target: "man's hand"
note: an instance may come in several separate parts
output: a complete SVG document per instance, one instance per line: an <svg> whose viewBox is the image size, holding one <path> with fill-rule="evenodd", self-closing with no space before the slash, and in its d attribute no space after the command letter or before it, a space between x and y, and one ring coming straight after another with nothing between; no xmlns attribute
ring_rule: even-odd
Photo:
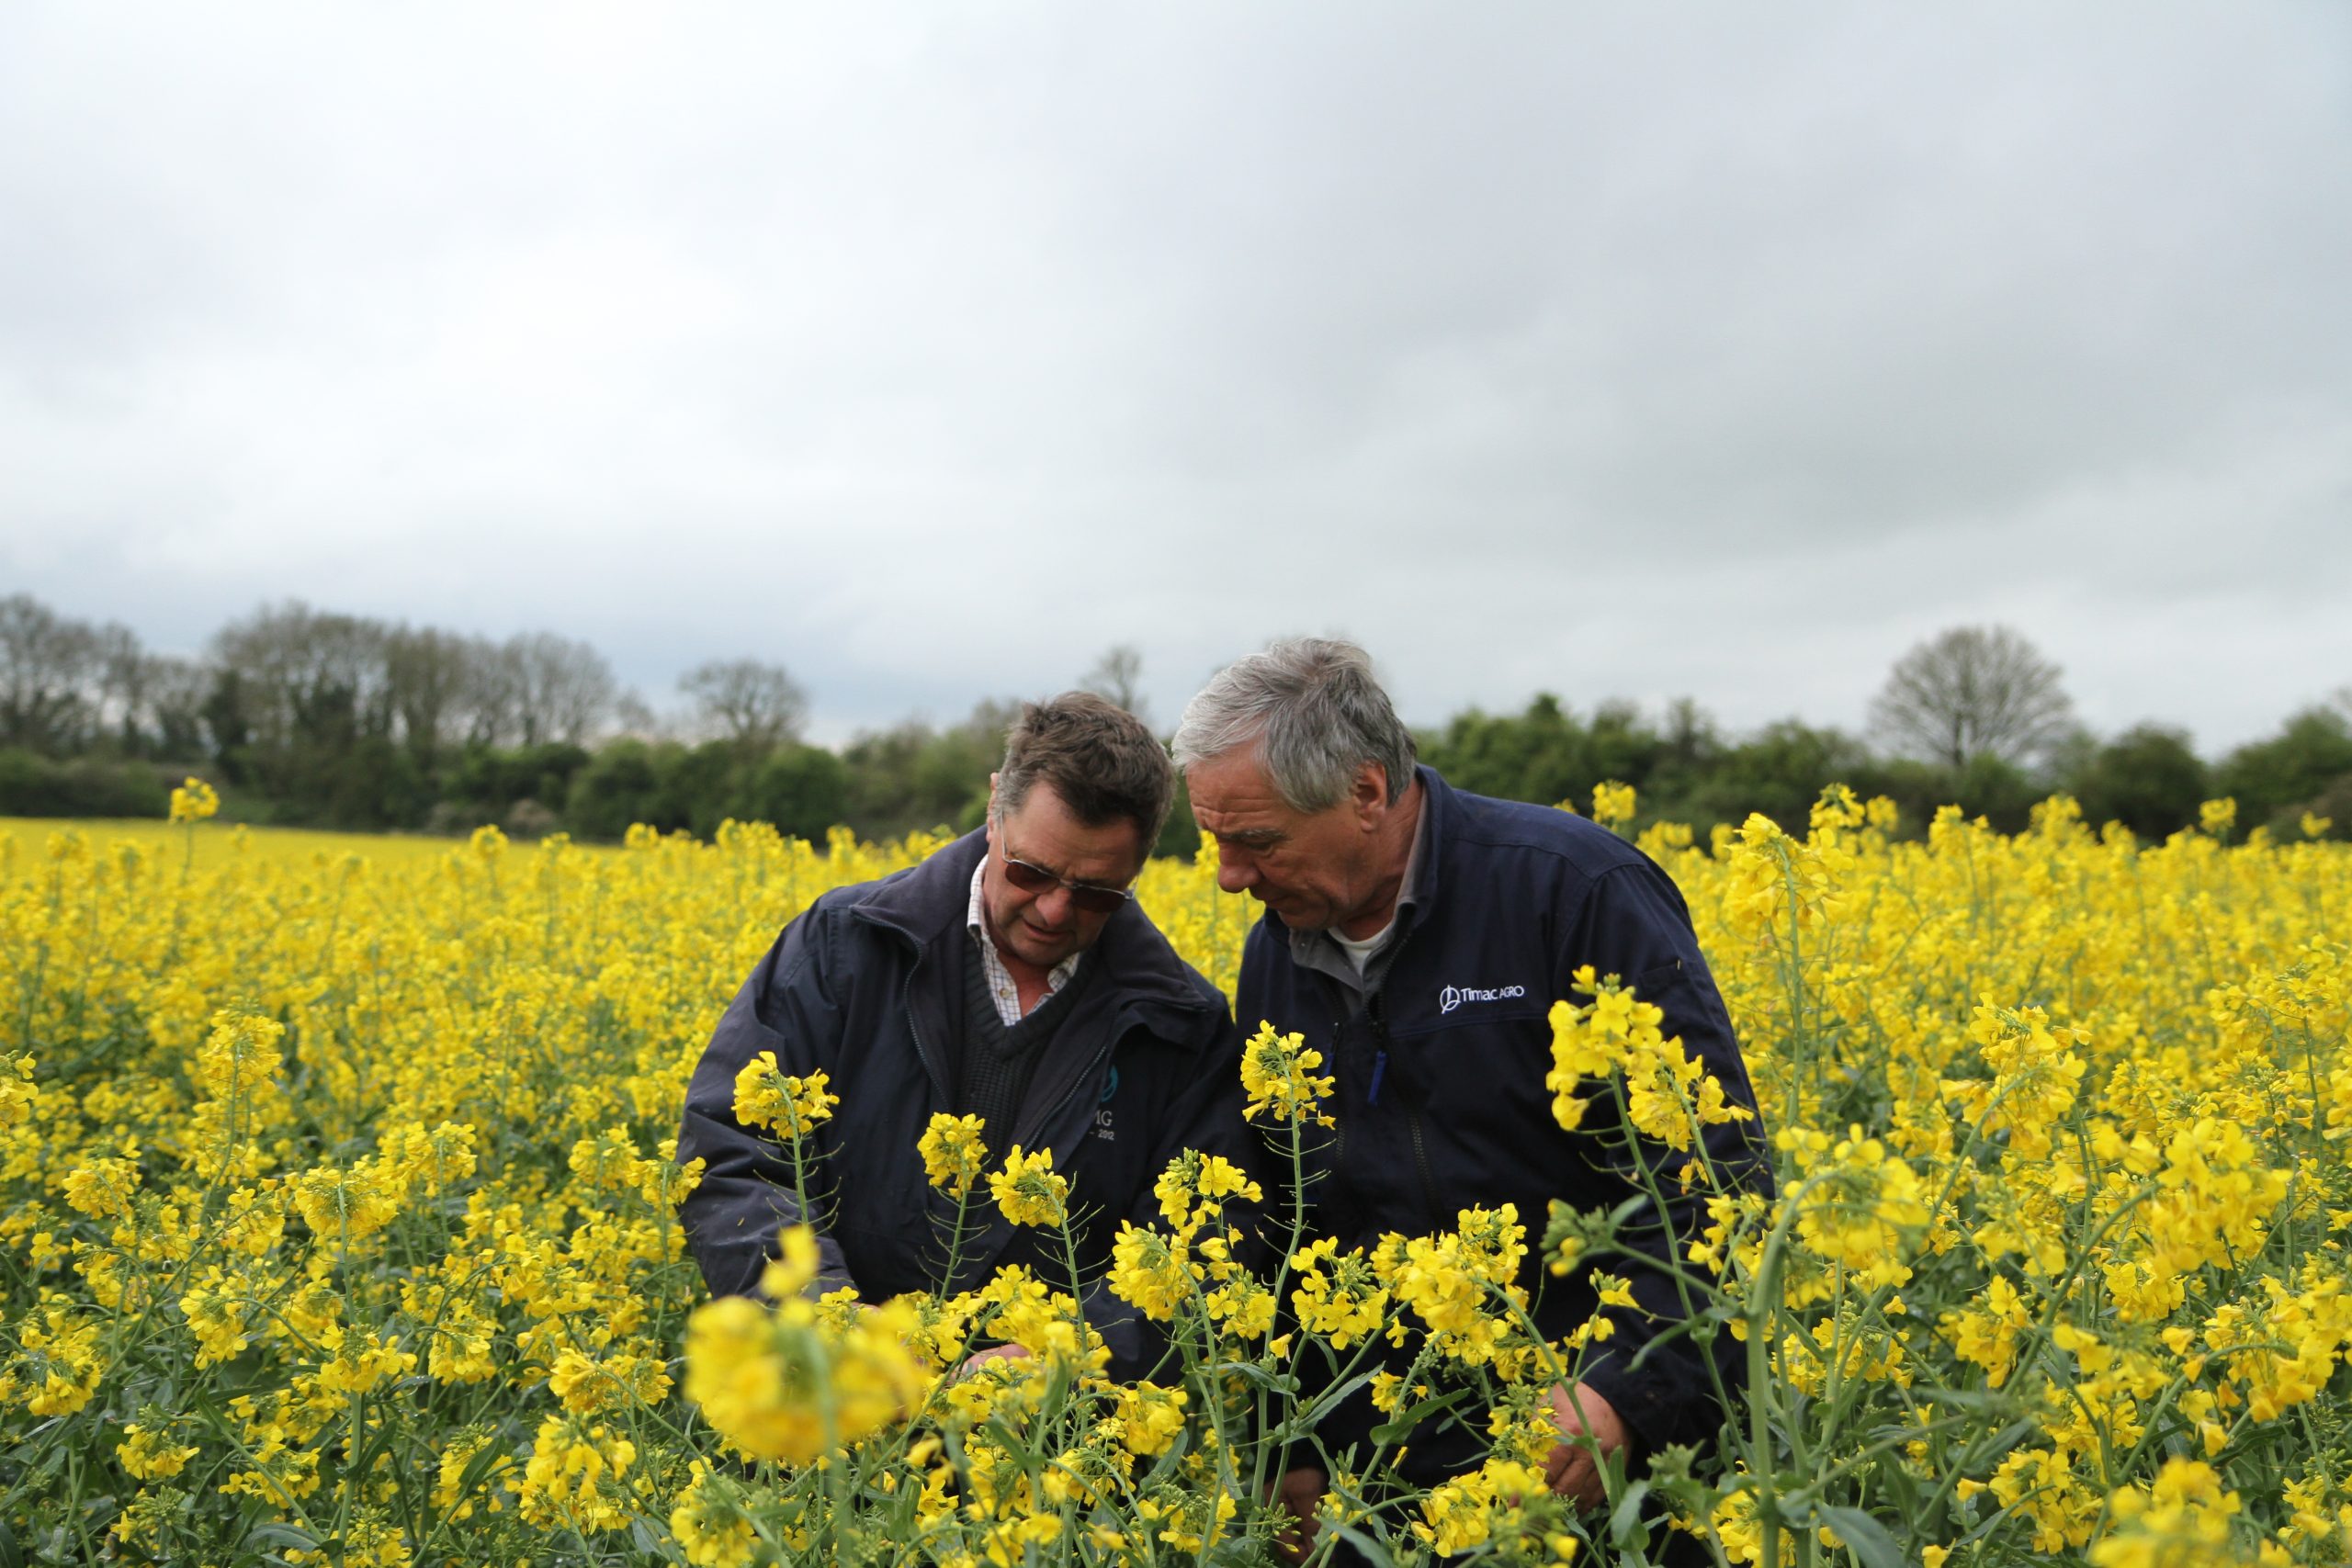
<svg viewBox="0 0 2352 1568"><path fill-rule="evenodd" d="M1318 1527L1317 1510L1321 1497L1328 1487L1328 1474L1319 1468L1306 1466L1287 1471L1276 1484L1276 1499L1292 1517L1294 1523L1277 1536L1275 1545L1284 1562L1301 1563L1312 1550Z"/></svg>
<svg viewBox="0 0 2352 1568"><path fill-rule="evenodd" d="M1586 1508L1599 1506L1606 1498L1599 1456L1618 1453L1628 1443L1628 1431L1608 1399L1578 1382L1555 1387L1549 1394L1554 1422L1563 1437L1545 1460L1544 1474L1551 1490Z"/></svg>
<svg viewBox="0 0 2352 1568"><path fill-rule="evenodd" d="M1017 1344L1002 1344L978 1351L967 1357L958 1368L955 1377L959 1381L973 1374L985 1363L995 1360L1012 1359L1025 1359L1031 1354L1026 1348Z"/></svg>

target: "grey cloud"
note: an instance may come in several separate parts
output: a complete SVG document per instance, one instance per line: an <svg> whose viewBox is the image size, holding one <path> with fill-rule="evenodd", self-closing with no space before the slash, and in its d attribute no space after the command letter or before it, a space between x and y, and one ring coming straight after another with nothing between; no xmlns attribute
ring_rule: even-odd
<svg viewBox="0 0 2352 1568"><path fill-rule="evenodd" d="M1572 14L1547 6L810 13L456 9L96 12L18 6L0 30L0 579L183 646L266 594L497 631L543 625L596 640L653 693L701 657L754 651L800 673L827 734L1068 682L1110 642L1139 643L1161 716L1216 662L1283 630L1346 628L1371 642L1417 719L1556 688L1577 699L1692 694L1740 725L1792 713L1852 724L1889 660L1955 619L2010 619L2059 653L2095 721L2175 716L2222 745L2352 674L2327 585L2346 581L2352 257L2352 21L2324 6L1926 13L1832 7Z"/></svg>

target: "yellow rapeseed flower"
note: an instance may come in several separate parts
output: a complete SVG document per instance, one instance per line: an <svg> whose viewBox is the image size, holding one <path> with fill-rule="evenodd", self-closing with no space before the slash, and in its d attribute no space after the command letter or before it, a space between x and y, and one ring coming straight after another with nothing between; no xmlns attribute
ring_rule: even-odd
<svg viewBox="0 0 2352 1568"><path fill-rule="evenodd" d="M125 1426L123 1441L116 1450L116 1459L127 1473L139 1480L166 1479L175 1475L201 1450L195 1444L173 1444L167 1433L153 1429L144 1419Z"/></svg>
<svg viewBox="0 0 2352 1568"><path fill-rule="evenodd" d="M1245 1044L1241 1068L1244 1089L1249 1097L1244 1113L1252 1120L1270 1111L1278 1122L1297 1126L1310 1121L1326 1127L1336 1124L1318 1106L1334 1092L1334 1078L1314 1073L1324 1063L1320 1052L1307 1047L1301 1033L1278 1033L1268 1021Z"/></svg>
<svg viewBox="0 0 2352 1568"><path fill-rule="evenodd" d="M190 776L171 791L169 805L169 820L175 824L190 824L215 816L220 807L219 796L213 786L199 779Z"/></svg>
<svg viewBox="0 0 2352 1568"><path fill-rule="evenodd" d="M2223 1490L2218 1473L2201 1461L2174 1456L2166 1460L2149 1487L2126 1487L2110 1495L2108 1507L2116 1524L2112 1533L2089 1548L2088 1562L2096 1568L2185 1568L2222 1560L2231 1540L2231 1521L2242 1509L2238 1494Z"/></svg>
<svg viewBox="0 0 2352 1568"><path fill-rule="evenodd" d="M745 1126L765 1127L790 1134L803 1134L831 1116L831 1109L840 1100L828 1091L829 1075L821 1069L804 1077L784 1074L773 1051L759 1053L741 1069L735 1080L734 1107L736 1117Z"/></svg>
<svg viewBox="0 0 2352 1568"><path fill-rule="evenodd" d="M1051 1150L1040 1150L1027 1155L1015 1144L1001 1169L989 1176L989 1190L1001 1213L1012 1224L1049 1228L1060 1224L1067 1216L1068 1179L1055 1173Z"/></svg>
<svg viewBox="0 0 2352 1568"><path fill-rule="evenodd" d="M1636 813L1636 793L1634 787L1615 781L1605 781L1593 785L1591 819L1607 827L1632 820Z"/></svg>
<svg viewBox="0 0 2352 1568"><path fill-rule="evenodd" d="M943 1112L933 1114L918 1146L929 1184L960 1200L967 1195L985 1169L986 1151L983 1119L975 1115L959 1116Z"/></svg>
<svg viewBox="0 0 2352 1568"><path fill-rule="evenodd" d="M1180 1164L1110 1247L1110 1289L1177 1326L1187 1404L1101 1383L1109 1351L1070 1296L1018 1269L965 1293L879 1305L815 1301L818 1239L788 1234L761 1303L721 1304L687 1337L708 1423L665 1381L703 1289L676 1207L702 1173L674 1159L678 1103L710 1030L777 931L824 891L913 866L941 840L802 842L741 822L706 841L644 828L625 847L201 829L0 823L0 1216L20 1265L0 1345L0 1393L28 1466L87 1450L126 1483L106 1545L124 1556L226 1561L259 1518L341 1523L334 1548L284 1544L287 1561L422 1562L382 1473L361 1477L352 1455L413 1456L439 1558L505 1561L642 1548L704 1561L915 1551L957 1568L1030 1551L1160 1556L1253 1549L1274 1527L1244 1481L1257 1416L1294 1412L1280 1379L1393 1337L1423 1365L1381 1371L1369 1392L1386 1416L1482 1377L1500 1392L1485 1427L1512 1462L1541 1462L1522 1390L1548 1386L1557 1359L1641 1326L1657 1276L1593 1277L1615 1305L1545 1346L1511 1328L1524 1246L1498 1214L1354 1250L1285 1235L1286 1203L1247 1214L1247 1177L1204 1159ZM1859 1506L1948 1475L1953 1506L1926 1522L1880 1514L1905 1560L2336 1561L2352 1537L2352 1493L2327 1457L2344 1447L2352 1289L2338 1264L2352 1209L2352 853L2317 815L2290 844L2229 823L2149 841L2053 796L2015 834L1947 807L1903 839L1892 804L1826 789L1805 821L1757 818L1702 836L1657 823L1639 840L1681 889L1770 1127L1781 1201L1716 1188L1700 1160L1670 1156L1655 1174L1693 1201L1687 1287L1805 1410L1821 1506ZM1726 1110L1638 994L1603 1001L1593 976L1550 1063L1582 1138L1673 1142ZM1424 1495L1334 1474L1325 1517L1467 1539L1498 1560L1552 1562L1577 1532L1552 1500ZM1137 895L1181 954L1232 997L1254 905L1217 888L1216 855L1148 864ZM1244 1071L1256 1116L1300 1129L1335 1110L1321 1056L1261 1030ZM1735 1562L1761 1546L1733 1433L1692 1475ZM1599 1210L1546 1227L1545 1265L1620 1269L1621 1231L1651 1216ZM221 1418L104 1427L107 1399L167 1382ZM781 1121L831 1133L831 1085L753 1083ZM1974 1407L1905 1394L1995 1383L2016 1440L1985 1455ZM967 1197L986 1172L973 1135L926 1149L925 1173ZM1248 1230L1295 1249L1279 1324ZM1781 1555L1847 1551L1811 1522L1783 1531ZM23 1498L40 1539L76 1528L38 1487ZM975 1344L1030 1349L948 1384ZM734 1456L765 1450L783 1468L752 1477Z"/></svg>

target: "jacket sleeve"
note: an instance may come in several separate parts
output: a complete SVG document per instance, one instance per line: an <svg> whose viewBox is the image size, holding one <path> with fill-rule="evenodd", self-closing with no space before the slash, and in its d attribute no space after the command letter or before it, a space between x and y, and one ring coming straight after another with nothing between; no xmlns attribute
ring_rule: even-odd
<svg viewBox="0 0 2352 1568"><path fill-rule="evenodd" d="M803 1213L785 1147L763 1130L743 1126L733 1110L736 1076L762 1052L773 1052L784 1073L803 1077L821 1068L837 1074L842 1011L833 989L838 967L838 919L820 900L787 925L721 1017L691 1080L682 1121L677 1158L707 1162L699 1183L681 1205L680 1215L690 1248L713 1295L753 1295L783 1227L806 1222L819 1226L820 1270L811 1288L817 1293L854 1283L837 1242L822 1235L822 1215Z"/></svg>
<svg viewBox="0 0 2352 1568"><path fill-rule="evenodd" d="M1688 1315L1683 1294L1670 1270L1677 1262L1688 1270L1687 1247L1707 1225L1705 1190L1684 1190L1678 1176L1682 1157L1653 1141L1630 1135L1615 1092L1589 1111L1578 1144L1605 1188L1627 1199L1654 1187L1664 1195L1663 1212L1652 1201L1635 1210L1620 1227L1618 1240L1634 1252L1609 1258L1600 1266L1628 1274L1639 1310L1611 1309L1613 1333L1587 1354L1582 1379L1610 1401L1647 1453L1667 1443L1705 1443L1726 1414L1715 1390L1738 1387L1739 1347L1727 1331L1716 1331L1711 1347L1686 1334L1670 1334ZM1727 1100L1754 1112L1757 1103L1727 1012L1701 953L1682 897L1664 871L1645 861L1613 869L1594 881L1570 925L1556 995L1566 996L1569 975L1582 963L1627 981L1638 998L1663 1010L1662 1029L1721 1082ZM1717 1179L1729 1189L1772 1192L1771 1167L1759 1118L1703 1128L1700 1148Z"/></svg>

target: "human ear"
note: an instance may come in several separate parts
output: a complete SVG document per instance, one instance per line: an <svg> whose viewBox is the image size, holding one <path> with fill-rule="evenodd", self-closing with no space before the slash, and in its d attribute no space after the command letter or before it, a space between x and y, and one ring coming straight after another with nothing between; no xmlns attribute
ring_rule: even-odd
<svg viewBox="0 0 2352 1568"><path fill-rule="evenodd" d="M1351 805L1361 825L1368 829L1375 825L1384 814L1389 803L1385 771L1376 762L1366 761L1359 765L1353 782L1351 795Z"/></svg>

